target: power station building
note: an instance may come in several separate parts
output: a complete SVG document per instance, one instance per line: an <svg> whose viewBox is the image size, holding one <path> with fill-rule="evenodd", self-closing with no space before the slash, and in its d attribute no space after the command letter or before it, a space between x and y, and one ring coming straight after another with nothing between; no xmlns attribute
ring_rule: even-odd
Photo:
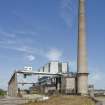
<svg viewBox="0 0 105 105"><path fill-rule="evenodd" d="M52 76L42 76L40 77L39 75L39 79L38 79L40 87L41 87L41 92L44 93L56 92L68 94L76 94L76 83L77 85L76 80L76 73L70 72L69 71L69 67L68 63L61 62L55 61L51 61L51 62L47 64L42 68L41 67L40 72L47 72L53 74L51 73L55 74L59 74L58 75Z"/></svg>
<svg viewBox="0 0 105 105"><path fill-rule="evenodd" d="M17 70L13 73L12 77L9 82L8 87L8 95L11 96L21 96L25 94L40 93L48 94L51 93L56 93L71 94L76 94L77 90L76 88L77 84L76 78L77 80L77 74L72 72L69 72L69 68L68 63L64 62L54 61L52 61L50 62L39 69L40 70L34 71L33 72L32 67L26 67L22 70Z"/></svg>
<svg viewBox="0 0 105 105"><path fill-rule="evenodd" d="M15 71L10 80L8 84L8 94L11 96L16 96L22 93L26 93L22 91L25 89L21 89L17 86L22 84L22 85L26 84L30 84L32 85L28 90L27 92L31 93L30 92L29 90L33 91L34 90L38 90L39 92L46 93L55 92L55 91L60 93L71 94L76 94L87 95L88 93L88 74L87 57L86 39L85 22L85 1L87 0L78 0L79 2L78 1L79 6L78 11L78 38L77 55L77 71L76 73L70 72L69 67L67 63L64 63L56 61L52 61L42 67L36 71L32 71L32 68L29 67L28 69L26 68L23 70L19 70ZM38 76L38 80L37 82L35 81L31 82L23 81L19 82L18 79L18 78L20 74L24 76L24 78L26 78L30 76L32 76L36 77L36 75Z"/></svg>

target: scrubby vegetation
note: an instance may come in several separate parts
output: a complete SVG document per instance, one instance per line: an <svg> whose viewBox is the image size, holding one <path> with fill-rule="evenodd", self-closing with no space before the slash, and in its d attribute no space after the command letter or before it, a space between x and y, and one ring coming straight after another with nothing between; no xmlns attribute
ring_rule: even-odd
<svg viewBox="0 0 105 105"><path fill-rule="evenodd" d="M0 89L0 96L4 96L6 93L4 90Z"/></svg>
<svg viewBox="0 0 105 105"><path fill-rule="evenodd" d="M41 102L34 101L36 102L31 102L25 105L95 105L95 104L91 99L87 97L75 96L55 96L57 97L51 97L49 100Z"/></svg>

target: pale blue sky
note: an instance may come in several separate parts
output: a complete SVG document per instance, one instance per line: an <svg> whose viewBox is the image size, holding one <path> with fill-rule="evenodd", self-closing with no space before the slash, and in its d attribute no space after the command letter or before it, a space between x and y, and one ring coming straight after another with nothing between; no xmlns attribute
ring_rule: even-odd
<svg viewBox="0 0 105 105"><path fill-rule="evenodd" d="M70 71L76 71L76 64L77 30L77 12L78 0L0 0L0 88L7 88L7 83L10 78L11 75L15 69L22 68L27 65L31 65L35 70L46 63L50 60L54 60L69 61L71 62ZM95 84L96 89L97 88L104 88L105 90L105 84L103 81L105 78L105 11L105 0L86 0L86 20L87 24L86 25L87 29L86 30L88 46L88 57L90 77L90 82Z"/></svg>

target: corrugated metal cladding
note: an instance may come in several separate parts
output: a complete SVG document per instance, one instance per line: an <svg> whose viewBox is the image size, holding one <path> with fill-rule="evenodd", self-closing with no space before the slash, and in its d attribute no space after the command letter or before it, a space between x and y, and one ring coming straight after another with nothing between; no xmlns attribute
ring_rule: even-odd
<svg viewBox="0 0 105 105"><path fill-rule="evenodd" d="M67 73L68 69L68 64L66 63L64 63L56 61L53 61L45 65L41 68L40 69L39 71L41 72L45 72L56 73L62 72L63 73Z"/></svg>
<svg viewBox="0 0 105 105"><path fill-rule="evenodd" d="M57 62L51 62L51 64L52 68L50 69L51 71L49 72L54 73L59 73L59 72L63 73L67 73L68 69L68 64L67 63Z"/></svg>
<svg viewBox="0 0 105 105"><path fill-rule="evenodd" d="M67 73L69 69L68 63L62 63L62 71L63 73Z"/></svg>
<svg viewBox="0 0 105 105"><path fill-rule="evenodd" d="M58 73L59 72L58 65L59 63L55 61L56 62L50 62L50 72L53 73Z"/></svg>
<svg viewBox="0 0 105 105"><path fill-rule="evenodd" d="M44 72L49 72L49 64L46 64L44 67Z"/></svg>
<svg viewBox="0 0 105 105"><path fill-rule="evenodd" d="M39 69L40 72L44 72L57 73L67 73L69 68L68 67L68 63L64 63L56 61L51 61L51 62L45 65Z"/></svg>

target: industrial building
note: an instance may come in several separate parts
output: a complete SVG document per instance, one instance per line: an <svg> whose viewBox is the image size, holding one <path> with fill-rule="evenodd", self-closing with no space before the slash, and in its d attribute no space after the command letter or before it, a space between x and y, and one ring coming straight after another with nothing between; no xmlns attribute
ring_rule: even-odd
<svg viewBox="0 0 105 105"><path fill-rule="evenodd" d="M75 73L69 72L69 67L67 63L61 63L57 61L52 61L49 63L45 65L39 69L35 71L32 71L32 68L29 67L28 69L27 67L23 70L16 70L12 76L8 84L8 94L11 96L15 96L19 95L23 93L26 94L26 90L25 92L24 89L19 88L18 85L25 85L29 84L33 85L27 90L27 93L31 93L30 92L29 90L33 90L31 92L34 90L38 90L39 92L44 93L56 92L68 94L74 94L87 95L88 93L88 74L87 59L87 55L86 40L85 23L85 0L79 0L78 5L79 3L78 14L78 38L77 55L77 72ZM35 76L34 77L38 76L38 78L37 82L35 81L31 81L27 82L28 80L27 81L23 81L19 82L18 79L18 77L23 74L24 78Z"/></svg>
<svg viewBox="0 0 105 105"><path fill-rule="evenodd" d="M40 77L39 75L39 79L38 79L40 87L41 87L41 92L44 93L56 92L70 94L75 94L76 92L76 73L69 72L69 68L68 63L62 63L57 61L53 61L49 63L44 66L43 69L41 67L40 71L52 73L57 74L59 75L53 76L44 76Z"/></svg>
<svg viewBox="0 0 105 105"><path fill-rule="evenodd" d="M43 67L36 71L33 71L31 67L26 67L22 70L17 70L13 73L12 77L9 82L8 87L8 95L11 96L20 96L25 94L40 93L48 94L51 93L57 93L55 92L59 93L72 94L76 94L76 73L69 72L69 68L68 63L60 62L56 61L52 61L47 64L43 66ZM28 85L30 86L27 86Z"/></svg>

